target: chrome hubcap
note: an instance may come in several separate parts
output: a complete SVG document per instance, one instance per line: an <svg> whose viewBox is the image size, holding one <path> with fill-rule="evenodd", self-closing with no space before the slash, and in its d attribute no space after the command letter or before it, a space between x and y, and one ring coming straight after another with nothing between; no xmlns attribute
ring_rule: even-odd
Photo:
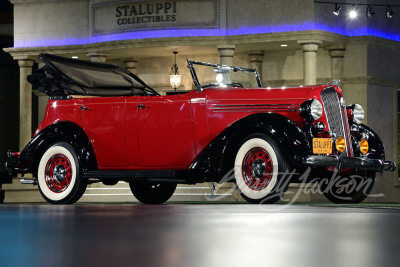
<svg viewBox="0 0 400 267"><path fill-rule="evenodd" d="M263 160L259 159L257 159L252 163L251 168L251 172L253 176L257 179L259 179L263 178L267 169L266 164Z"/></svg>
<svg viewBox="0 0 400 267"><path fill-rule="evenodd" d="M66 177L66 170L64 166L62 165L58 165L54 167L53 174L55 179L58 183L62 182Z"/></svg>
<svg viewBox="0 0 400 267"><path fill-rule="evenodd" d="M61 154L56 154L49 159L46 165L45 170L45 181L48 187L52 192L56 193L60 193L64 191L68 188L71 183L73 176L72 166L70 160L65 155Z"/></svg>
<svg viewBox="0 0 400 267"><path fill-rule="evenodd" d="M264 148L256 147L249 150L244 157L242 165L242 170L243 178L246 184L249 188L253 190L258 191L265 189L268 185L272 177L273 173L273 167L271 158L268 152Z"/></svg>

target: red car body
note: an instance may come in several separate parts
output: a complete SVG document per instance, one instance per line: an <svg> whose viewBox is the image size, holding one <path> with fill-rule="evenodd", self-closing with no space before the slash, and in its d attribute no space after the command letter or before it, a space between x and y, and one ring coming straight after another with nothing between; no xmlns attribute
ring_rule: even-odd
<svg viewBox="0 0 400 267"><path fill-rule="evenodd" d="M230 125L236 121L249 115L264 112L273 112L284 116L294 121L301 126L305 124L305 120L301 117L297 111L301 103L308 99L308 95L315 95L328 86L314 86L310 87L297 88L247 89L228 88L224 89L206 89L201 92L192 91L188 93L179 95L159 96L97 97L72 98L68 100L49 100L44 120L39 126L39 130L61 121L70 122L76 124L85 131L91 141L97 160L98 169L160 169L166 168L181 169L187 169L204 148L219 134ZM286 99L289 93L293 98ZM139 108L140 103L146 108Z"/></svg>
<svg viewBox="0 0 400 267"><path fill-rule="evenodd" d="M307 179L331 177L333 171L349 175L359 175L360 189L345 195L338 193L338 189L327 188L325 195L333 202L360 202L367 196L373 184L363 185L368 180L374 180L375 172L395 169L395 164L384 160L384 147L377 134L360 122L364 112L359 105L345 106L342 91L335 84L294 87L262 88L257 70L190 61L188 65L197 89L178 95L161 96L133 74L112 65L89 63L48 55L40 55L46 65L28 79L50 96L44 120L40 124L33 139L18 157L11 153L7 167L9 177L19 173L33 172L43 197L50 203L72 203L78 200L89 182L113 184L120 180L129 181L133 194L143 203L163 203L173 194L177 183L219 182L234 181L243 197L252 203L273 203L283 195L289 183L297 180L300 174L310 169ZM228 72L255 73L259 87L244 88L241 83L229 81ZM193 65L212 67L218 82L205 85L199 81ZM288 178L282 174L290 171L294 174ZM345 183L352 184L355 179L349 178ZM226 179L230 172L235 174Z"/></svg>

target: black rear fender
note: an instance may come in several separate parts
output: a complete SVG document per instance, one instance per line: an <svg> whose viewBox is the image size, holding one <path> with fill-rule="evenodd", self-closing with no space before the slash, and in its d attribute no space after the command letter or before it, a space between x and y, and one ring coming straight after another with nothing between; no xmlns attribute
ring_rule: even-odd
<svg viewBox="0 0 400 267"><path fill-rule="evenodd" d="M46 127L33 138L24 149L14 163L14 170L17 172L37 174L37 168L41 157L46 150L55 143L60 141L65 142L72 146L74 149L78 158L81 168L84 173L89 170L97 169L97 160L89 139L85 132L77 124L70 122L59 122Z"/></svg>

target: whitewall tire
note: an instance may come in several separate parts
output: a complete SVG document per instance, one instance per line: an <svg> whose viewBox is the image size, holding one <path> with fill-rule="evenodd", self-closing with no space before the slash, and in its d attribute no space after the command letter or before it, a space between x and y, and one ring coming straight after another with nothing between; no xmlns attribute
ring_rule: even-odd
<svg viewBox="0 0 400 267"><path fill-rule="evenodd" d="M279 200L285 192L289 183L287 180L289 176L287 172L289 168L284 160L276 143L273 139L263 134L254 134L249 136L243 141L238 150L235 159L234 165L235 181L239 192L243 198L252 203L273 203Z"/></svg>
<svg viewBox="0 0 400 267"><path fill-rule="evenodd" d="M54 204L70 204L76 202L82 195L86 188L86 183L80 179L80 172L78 159L73 148L68 143L60 142L51 146L45 151L40 160L38 167L37 180L40 192L47 202Z"/></svg>
<svg viewBox="0 0 400 267"><path fill-rule="evenodd" d="M136 199L137 199L144 204L162 204L169 200L172 196L178 184L174 183L158 183L131 181L129 184L131 190Z"/></svg>

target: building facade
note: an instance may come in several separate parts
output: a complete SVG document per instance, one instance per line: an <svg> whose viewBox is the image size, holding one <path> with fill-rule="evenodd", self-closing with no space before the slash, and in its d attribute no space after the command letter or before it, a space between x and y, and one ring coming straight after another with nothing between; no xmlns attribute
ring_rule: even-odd
<svg viewBox="0 0 400 267"><path fill-rule="evenodd" d="M107 62L125 67L161 93L166 93L172 89L169 82L170 69L174 62L173 51L178 51L177 62L182 79L179 90L190 90L194 87L186 63L186 57L194 60L249 67L257 67L260 72L264 86L286 86L325 83L335 78L340 79L347 103L359 103L364 107L366 115L365 123L377 131L386 146L386 159L398 162L398 91L400 87L400 7L396 6L393 0L381 0L377 6L373 0L364 0L354 7L345 0L328 3L311 0L160 0L156 1L136 0L9 0L14 6L14 47L5 49L18 63L20 68L19 145L21 149L28 143L36 126L31 121L35 115L39 122L43 117L48 96L40 93L27 82L26 76L42 64L38 57L39 53L48 53L98 62ZM400 202L400 181L397 173L385 173L382 177L378 177L373 193L378 196L367 201ZM26 187L15 184L4 187L9 191L9 202L26 193ZM32 94L37 95L38 113L32 112ZM367 4L371 4L375 12L369 19L366 15ZM337 3L341 4L340 16L332 15ZM390 4L394 12L391 19L385 16ZM350 19L348 14L355 7L358 17ZM105 195L98 194L100 200L109 200ZM309 196L311 200L319 197Z"/></svg>

